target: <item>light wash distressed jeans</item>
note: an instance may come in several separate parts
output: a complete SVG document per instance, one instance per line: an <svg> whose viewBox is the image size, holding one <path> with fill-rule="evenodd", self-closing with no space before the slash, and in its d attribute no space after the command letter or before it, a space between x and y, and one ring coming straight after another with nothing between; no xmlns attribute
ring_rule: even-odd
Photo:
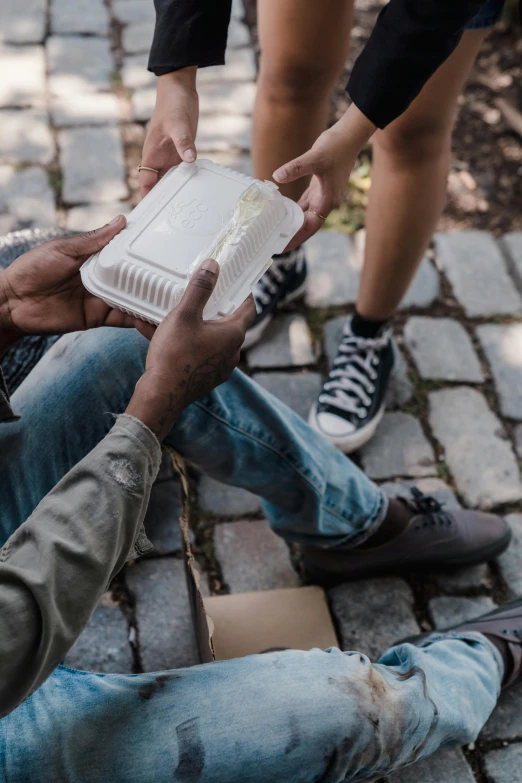
<svg viewBox="0 0 522 783"><path fill-rule="evenodd" d="M502 675L501 657L482 634L433 636L420 648L405 643L389 649L375 665L363 654L335 649L273 653L172 671L134 675L100 674L59 667L31 697L0 722L0 780L5 783L308 783L373 780L429 754L442 745L460 745L474 740L496 704ZM264 510L274 530L289 540L328 546L360 541L380 522L387 505L380 491L347 458L313 432L295 413L237 371L230 381L185 411L169 435L168 442L201 470L215 478L262 495ZM13 406L22 416L14 443L0 430L0 451L4 467L1 478L0 545L27 518L43 496L106 434L113 422L108 412L123 412L143 367L148 343L136 332L105 329L61 338L13 396Z"/></svg>

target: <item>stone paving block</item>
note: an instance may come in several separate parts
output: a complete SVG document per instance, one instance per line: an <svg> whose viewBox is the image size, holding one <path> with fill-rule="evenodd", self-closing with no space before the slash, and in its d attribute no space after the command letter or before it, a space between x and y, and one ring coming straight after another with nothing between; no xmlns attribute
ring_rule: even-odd
<svg viewBox="0 0 522 783"><path fill-rule="evenodd" d="M435 597L429 602L429 606L436 628L441 629L474 619L496 608L496 605L489 596L481 596L472 598L448 596Z"/></svg>
<svg viewBox="0 0 522 783"><path fill-rule="evenodd" d="M504 416L520 420L522 419L522 323L506 325L487 324L477 327L477 334L492 370L496 391L498 395L501 411Z"/></svg>
<svg viewBox="0 0 522 783"><path fill-rule="evenodd" d="M441 749L428 758L414 764L386 778L386 783L475 783L475 779L472 771L460 749Z"/></svg>
<svg viewBox="0 0 522 783"><path fill-rule="evenodd" d="M46 25L46 0L2 0L0 34L0 43L7 43L24 44L39 43L44 40Z"/></svg>
<svg viewBox="0 0 522 783"><path fill-rule="evenodd" d="M429 259L425 256L421 262L417 271L404 297L400 304L399 309L403 310L411 308L428 308L440 295L440 285L439 274Z"/></svg>
<svg viewBox="0 0 522 783"><path fill-rule="evenodd" d="M411 382L408 377L408 369L402 353L395 342L394 344L395 364L390 380L386 396L386 406L390 409L396 408L406 404L411 400L413 393L413 387ZM328 361L330 367L335 358L342 335L344 324L346 320L346 316L339 316L326 322L324 326L324 341L325 351Z"/></svg>
<svg viewBox="0 0 522 783"><path fill-rule="evenodd" d="M145 530L149 539L154 546L154 551L150 556L159 556L173 554L181 551L181 541L179 521L182 510L182 501L180 480L176 477L155 482L152 487L149 504L144 521Z"/></svg>
<svg viewBox="0 0 522 783"><path fill-rule="evenodd" d="M297 586L299 580L291 565L289 551L283 539L272 532L266 519L217 524L214 531L214 544L217 557L221 567L224 580L232 593L266 590Z"/></svg>
<svg viewBox="0 0 522 783"><path fill-rule="evenodd" d="M121 74L123 85L130 89L136 89L150 87L155 87L156 83L156 76L147 70L148 58L148 54L142 53L143 54L129 55L125 56L123 62L123 66L121 70Z"/></svg>
<svg viewBox="0 0 522 783"><path fill-rule="evenodd" d="M514 432L515 444L515 448L518 455L522 460L522 423L516 427Z"/></svg>
<svg viewBox="0 0 522 783"><path fill-rule="evenodd" d="M449 318L436 318L417 316L409 319L404 330L404 339L421 377L425 379L437 379L478 383L483 381L484 377L470 338L463 326L456 320Z"/></svg>
<svg viewBox="0 0 522 783"><path fill-rule="evenodd" d="M518 467L510 443L498 418L489 408L484 396L475 389L461 387L432 392L429 396L429 422L434 435L445 449L445 460L467 505L487 509L501 503L516 501L522 497L522 486Z"/></svg>
<svg viewBox="0 0 522 783"><path fill-rule="evenodd" d="M431 446L425 436L418 420L410 414L399 412L385 413L373 439L361 449L361 458L365 471L370 478L377 479L384 479L397 476L408 477L419 477L433 475L436 471L435 456Z"/></svg>
<svg viewBox="0 0 522 783"><path fill-rule="evenodd" d="M51 97L51 112L53 123L56 127L70 127L88 125L102 125L118 123L120 116L120 108L117 96L111 93L79 93L69 96Z"/></svg>
<svg viewBox="0 0 522 783"><path fill-rule="evenodd" d="M155 16L154 5L144 0L115 0L112 4L112 10L115 17L120 23L125 25L130 24L155 23Z"/></svg>
<svg viewBox="0 0 522 783"><path fill-rule="evenodd" d="M341 637L342 649L360 651L367 655L371 660L376 661L386 649L402 638L420 632L413 613L413 596L409 587L403 580L396 578L380 578L342 584L329 591L330 606L337 621Z"/></svg>
<svg viewBox="0 0 522 783"><path fill-rule="evenodd" d="M321 230L307 242L306 247L309 274L307 285L306 302L311 307L324 307L351 304L355 302L359 286L359 281L362 264L362 256L356 247L354 240L345 233Z"/></svg>
<svg viewBox="0 0 522 783"><path fill-rule="evenodd" d="M49 72L49 88L52 96L73 97L79 94L91 93L103 90L109 91L112 87L111 77L114 67L109 40L104 38L75 36L52 36L47 39L46 48Z"/></svg>
<svg viewBox="0 0 522 783"><path fill-rule="evenodd" d="M197 75L198 90L202 84L213 82L242 81L254 81L256 77L255 57L251 48L243 48L241 49L228 49L225 55L225 65L212 66L199 69Z"/></svg>
<svg viewBox="0 0 522 783"><path fill-rule="evenodd" d="M455 295L469 317L516 313L522 311L522 300L509 276L505 262L498 245L489 233L480 231L460 231L458 232L436 234L434 238L438 257L451 284Z"/></svg>
<svg viewBox="0 0 522 783"><path fill-rule="evenodd" d="M274 372L276 373L256 373L253 377L260 385L280 399L306 421L311 407L318 397L322 387L323 380L321 375L317 373L304 372L296 374Z"/></svg>
<svg viewBox="0 0 522 783"><path fill-rule="evenodd" d="M513 538L509 547L498 559L498 563L501 574L509 589L512 598L522 595L522 514L513 513L506 517L513 533Z"/></svg>
<svg viewBox="0 0 522 783"><path fill-rule="evenodd" d="M0 166L0 212L9 212L23 227L56 225L56 215L54 193L50 186L47 173L39 167L29 167L19 171L10 166Z"/></svg>
<svg viewBox="0 0 522 783"><path fill-rule="evenodd" d="M45 69L44 50L42 46L18 46L0 45L0 71L2 75L0 82L0 108L29 107L27 106L45 107Z"/></svg>
<svg viewBox="0 0 522 783"><path fill-rule="evenodd" d="M305 318L301 315L293 313L287 313L275 317L266 329L261 342L251 348L247 353L247 362L250 367L262 368L267 367L279 367L309 365L314 363L316 359L316 353L313 339Z"/></svg>
<svg viewBox="0 0 522 783"><path fill-rule="evenodd" d="M207 114L224 114L251 115L253 108L256 91L256 85L252 82L225 82L202 84L199 89L200 109L200 115Z"/></svg>
<svg viewBox="0 0 522 783"><path fill-rule="evenodd" d="M126 569L126 580L129 588L135 597L136 615L138 629L141 660L145 672L196 665L198 661L197 647L192 626L184 569L182 559L170 558L145 560L135 563Z"/></svg>
<svg viewBox="0 0 522 783"><path fill-rule="evenodd" d="M239 48L249 46L250 42L250 34L246 25L236 19L231 19L228 30L227 44L227 48Z"/></svg>
<svg viewBox="0 0 522 783"><path fill-rule="evenodd" d="M108 10L103 0L51 0L51 29L54 34L90 34L104 36L109 35L109 15Z"/></svg>
<svg viewBox="0 0 522 783"><path fill-rule="evenodd" d="M46 116L42 110L28 109L24 110L6 110L0 111L0 126L2 130L2 141L0 149L0 159L6 162L11 162L17 165L21 163L39 163L45 165L51 162L54 156L54 148L53 139Z"/></svg>
<svg viewBox="0 0 522 783"><path fill-rule="evenodd" d="M479 738L489 740L495 739L508 740L518 738L522 735L522 685L518 685L503 692L495 709L482 731Z"/></svg>
<svg viewBox="0 0 522 783"><path fill-rule="evenodd" d="M124 52L127 54L149 53L154 33L154 23L145 23L140 23L130 24L124 27L122 33L122 43Z"/></svg>
<svg viewBox="0 0 522 783"><path fill-rule="evenodd" d="M255 513L260 510L260 498L244 489L223 484L207 476L203 475L200 480L198 490L198 504L203 511L221 516L237 516Z"/></svg>
<svg viewBox="0 0 522 783"><path fill-rule="evenodd" d="M98 204L73 208L68 211L66 221L66 227L71 230L76 231L88 231L102 226L109 222L115 217L120 214L128 215L131 210L131 205L127 202L115 202L117 203Z"/></svg>
<svg viewBox="0 0 522 783"><path fill-rule="evenodd" d="M129 640L129 633L127 622L118 605L112 601L110 593L106 593L90 620L66 656L64 662L66 666L77 669L107 673L132 673L133 658Z"/></svg>
<svg viewBox="0 0 522 783"><path fill-rule="evenodd" d="M200 117L196 141L198 152L228 151L234 149L249 150L251 146L251 119L245 115L230 114L232 115L204 115Z"/></svg>
<svg viewBox="0 0 522 783"><path fill-rule="evenodd" d="M149 88L138 89L131 95L132 119L136 122L148 122L152 116L155 104L156 95L156 91L155 87L147 87Z"/></svg>
<svg viewBox="0 0 522 783"><path fill-rule="evenodd" d="M122 144L118 129L110 127L64 130L59 132L58 144L60 151L60 159L63 176L63 187L62 194L65 201L69 203L95 202L100 203L112 203L126 197L127 193Z"/></svg>
<svg viewBox="0 0 522 783"><path fill-rule="evenodd" d="M522 744L517 743L501 749L488 752L485 756L485 768L488 775L490 783L519 783L521 778L522 756Z"/></svg>
<svg viewBox="0 0 522 783"><path fill-rule="evenodd" d="M501 244L506 251L512 265L515 276L519 285L519 289L522 288L522 232L510 232L502 237Z"/></svg>

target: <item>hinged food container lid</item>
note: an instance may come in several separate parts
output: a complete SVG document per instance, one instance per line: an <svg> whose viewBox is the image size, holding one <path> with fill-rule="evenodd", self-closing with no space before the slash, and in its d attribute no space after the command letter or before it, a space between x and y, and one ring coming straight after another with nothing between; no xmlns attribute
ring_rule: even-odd
<svg viewBox="0 0 522 783"><path fill-rule="evenodd" d="M126 228L101 251L86 262L81 271L83 283L88 290L111 305L157 324L180 300L191 276L205 258L214 257L220 265L219 280L204 313L206 319L217 318L231 313L243 302L270 264L272 255L282 251L304 222L303 211L292 201L282 196L274 183L260 181L205 160L199 160L194 163L182 163L169 171L129 215Z"/></svg>

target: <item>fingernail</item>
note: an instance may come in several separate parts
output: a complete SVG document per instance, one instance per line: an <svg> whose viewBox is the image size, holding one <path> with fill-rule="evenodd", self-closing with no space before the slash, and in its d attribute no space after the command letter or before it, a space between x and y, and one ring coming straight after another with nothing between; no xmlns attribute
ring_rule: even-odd
<svg viewBox="0 0 522 783"><path fill-rule="evenodd" d="M117 224L124 216L121 214L118 215L110 221L108 225L111 226Z"/></svg>
<svg viewBox="0 0 522 783"><path fill-rule="evenodd" d="M287 175L286 174L286 170L283 168L276 170L273 174L273 179L277 182L281 182L285 180Z"/></svg>
<svg viewBox="0 0 522 783"><path fill-rule="evenodd" d="M194 150L190 149L186 150L183 154L183 158L185 161L190 163L195 161L196 159L196 155Z"/></svg>
<svg viewBox="0 0 522 783"><path fill-rule="evenodd" d="M214 259L207 259L202 262L200 269L203 270L208 271L216 274L219 270L219 266L218 262Z"/></svg>

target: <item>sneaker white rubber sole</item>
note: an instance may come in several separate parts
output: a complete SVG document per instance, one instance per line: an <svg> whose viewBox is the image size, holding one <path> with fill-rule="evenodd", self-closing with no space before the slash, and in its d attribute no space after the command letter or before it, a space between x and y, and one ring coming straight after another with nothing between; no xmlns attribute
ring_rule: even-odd
<svg viewBox="0 0 522 783"><path fill-rule="evenodd" d="M260 341L261 338L266 329L273 318L273 313L247 331L241 350L247 350ZM306 290L307 279L305 281L279 304L277 309L303 296Z"/></svg>
<svg viewBox="0 0 522 783"><path fill-rule="evenodd" d="M314 403L310 411L308 422L311 428L320 434L342 451L347 454L351 453L357 450L367 443L374 435L382 419L386 407L383 405L374 418L364 426L345 436L336 436L326 433L321 429L317 420L317 403Z"/></svg>

